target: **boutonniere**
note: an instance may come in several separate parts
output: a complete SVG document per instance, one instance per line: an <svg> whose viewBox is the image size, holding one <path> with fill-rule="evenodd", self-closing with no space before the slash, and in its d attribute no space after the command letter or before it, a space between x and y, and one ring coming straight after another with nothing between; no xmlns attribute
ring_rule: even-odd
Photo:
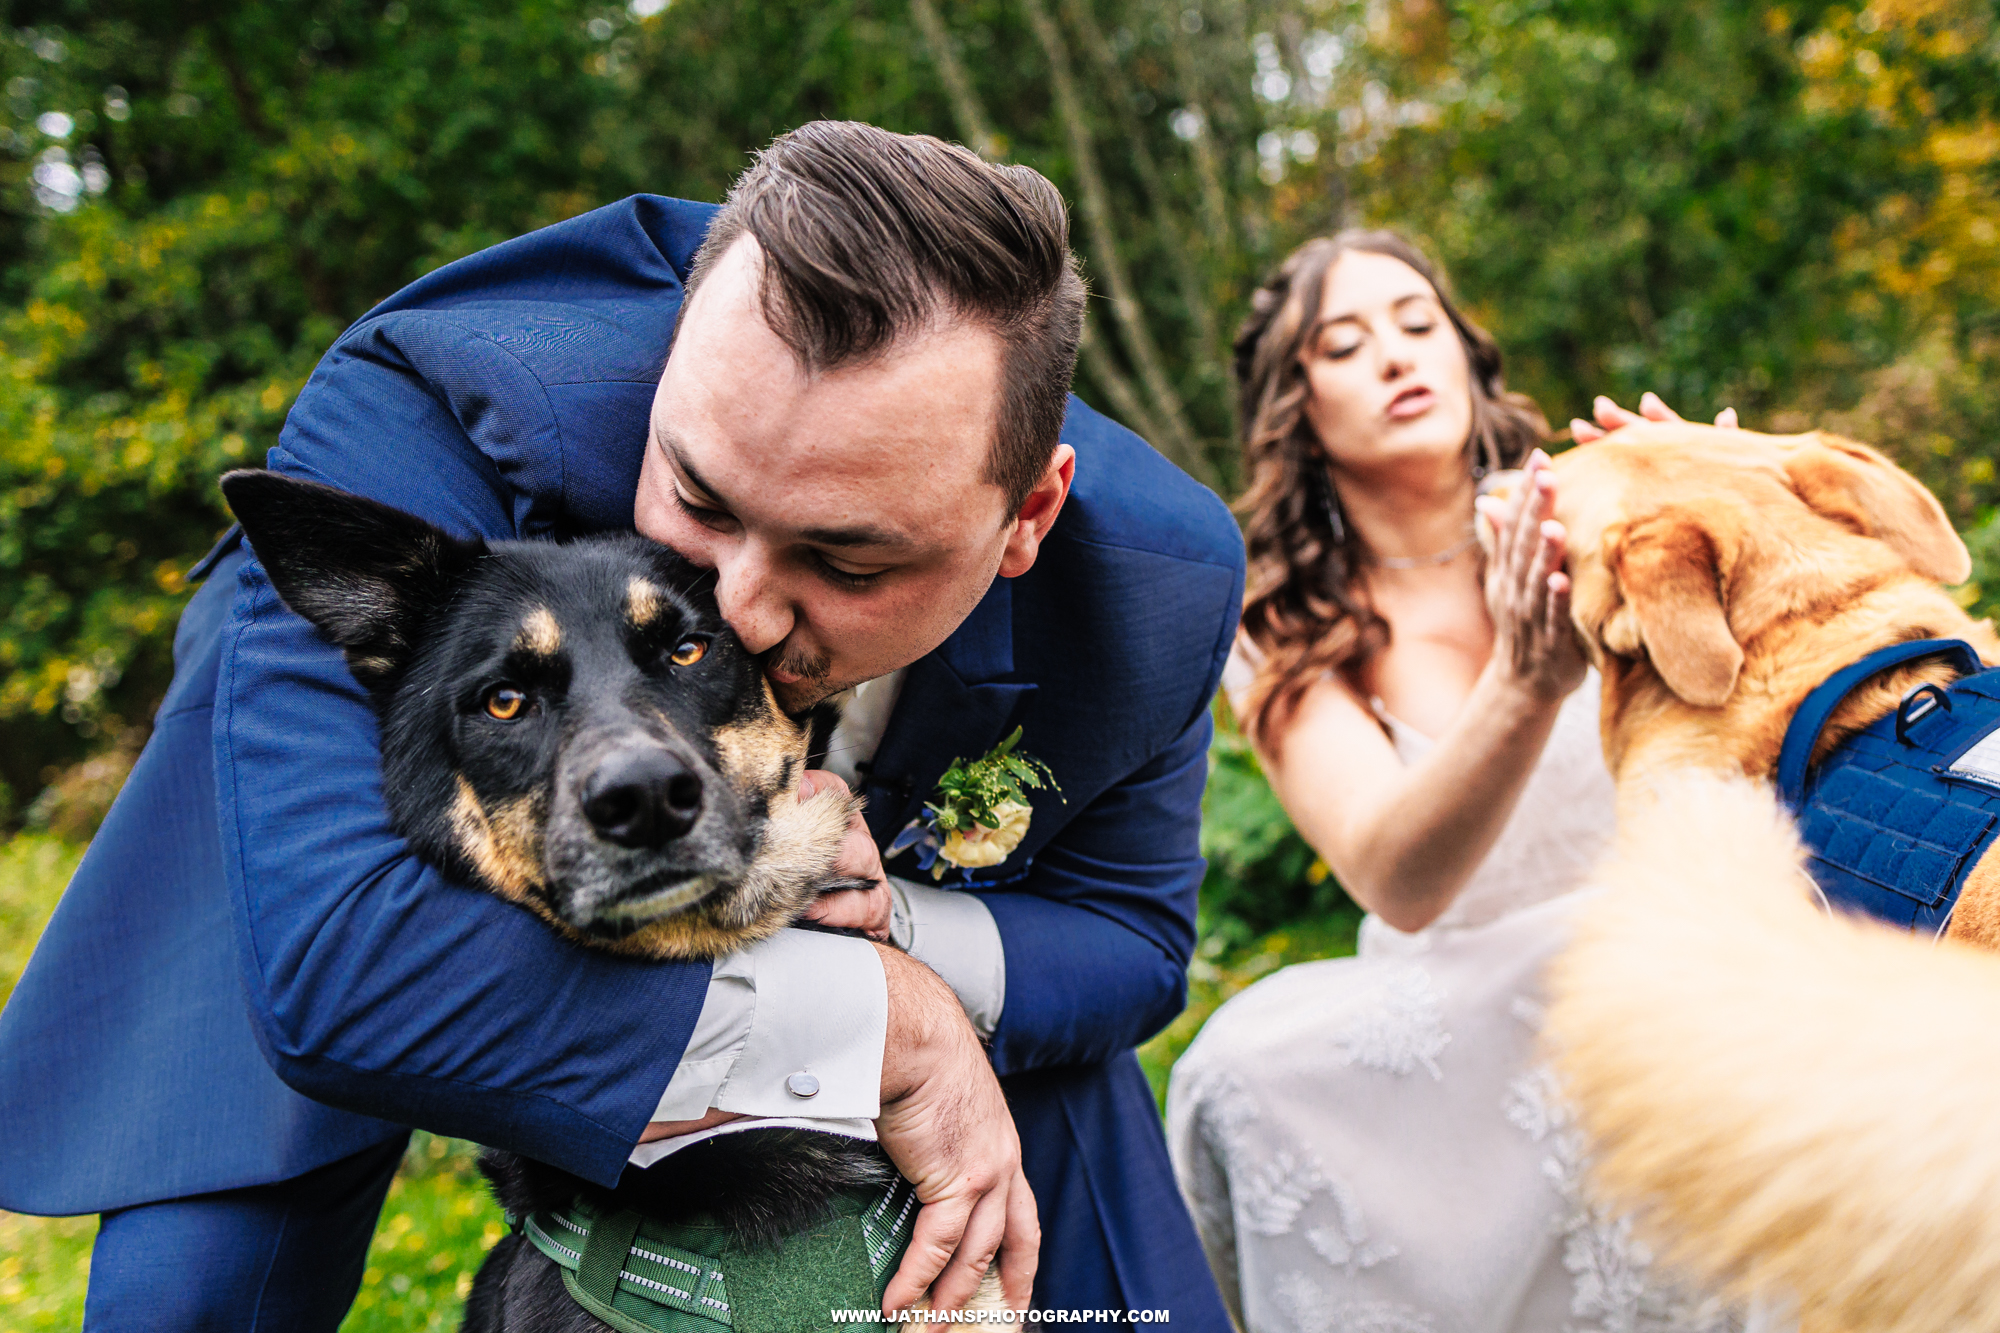
<svg viewBox="0 0 2000 1333"><path fill-rule="evenodd" d="M926 811L903 829L888 848L887 857L915 848L920 869L928 869L935 880L942 880L949 867L964 871L998 865L1019 846L1029 827L1033 813L1026 791L1047 786L1059 795L1061 790L1046 764L1016 750L1023 733L1020 727L978 760L954 759L926 804Z"/></svg>

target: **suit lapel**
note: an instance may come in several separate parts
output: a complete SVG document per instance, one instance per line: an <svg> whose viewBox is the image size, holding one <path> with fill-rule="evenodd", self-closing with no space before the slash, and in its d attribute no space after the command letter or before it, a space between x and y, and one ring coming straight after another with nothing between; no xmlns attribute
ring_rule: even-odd
<svg viewBox="0 0 2000 1333"><path fill-rule="evenodd" d="M909 667L892 717L863 782L867 823L878 846L885 846L919 811L954 758L978 758L1002 740L1037 687L1031 683L1008 683L996 679L1012 672L1011 581L997 578L974 612L942 646Z"/></svg>

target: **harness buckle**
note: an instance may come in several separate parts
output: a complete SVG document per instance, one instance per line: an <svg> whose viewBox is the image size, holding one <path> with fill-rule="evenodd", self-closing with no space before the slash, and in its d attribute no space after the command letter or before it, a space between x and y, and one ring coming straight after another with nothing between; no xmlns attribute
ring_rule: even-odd
<svg viewBox="0 0 2000 1333"><path fill-rule="evenodd" d="M1908 730L1913 724L1940 707L1947 713L1952 712L1952 705L1945 687L1935 683L1921 683L1907 692L1898 705L1895 723L1895 740L1907 747L1916 744L1908 738Z"/></svg>

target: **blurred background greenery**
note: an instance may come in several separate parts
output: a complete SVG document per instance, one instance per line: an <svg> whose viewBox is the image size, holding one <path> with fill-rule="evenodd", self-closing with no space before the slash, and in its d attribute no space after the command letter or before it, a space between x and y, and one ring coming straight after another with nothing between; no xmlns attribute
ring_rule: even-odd
<svg viewBox="0 0 2000 1333"><path fill-rule="evenodd" d="M1049 174L1069 196L1095 299L1078 389L1227 496L1235 485L1227 343L1250 286L1291 244L1342 224L1398 225L1439 253L1467 305L1509 352L1512 380L1562 422L1603 391L1628 401L1650 387L1692 415L1735 404L1749 424L1781 430L1822 423L1885 446L1938 491L1976 552L1969 606L2000 601L2000 495L1991 440L2000 417L2000 11L1993 0L1281 0L240 0L16 1L0 37L0 839L0 985L9 985L140 744L167 679L185 571L227 523L213 479L267 449L315 360L341 328L403 283L474 249L640 190L716 200L756 146L800 120L835 115L951 137ZM1278 810L1245 745L1225 727L1215 751L1203 839L1211 859L1191 1010L1146 1052L1156 1080L1220 998L1284 962L1349 950L1357 915ZM420 1137L392 1197L351 1329L445 1328L497 1217L472 1183L466 1146ZM0 1329L75 1326L92 1224L0 1217Z"/></svg>

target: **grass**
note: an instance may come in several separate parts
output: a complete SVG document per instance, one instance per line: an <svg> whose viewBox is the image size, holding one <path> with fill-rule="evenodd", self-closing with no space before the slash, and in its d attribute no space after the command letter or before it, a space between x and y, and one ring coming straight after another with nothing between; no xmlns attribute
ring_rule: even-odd
<svg viewBox="0 0 2000 1333"><path fill-rule="evenodd" d="M39 1333L43 1330L75 1329L80 1325L91 1245L96 1230L97 1218L43 1219L0 1213L0 1328L9 1333Z"/></svg>
<svg viewBox="0 0 2000 1333"><path fill-rule="evenodd" d="M475 1146L418 1132L412 1142L386 1200L356 1303L342 1326L342 1333L411 1333L458 1328L463 1302L485 1253L505 1234L501 1213L474 1169Z"/></svg>
<svg viewBox="0 0 2000 1333"><path fill-rule="evenodd" d="M388 1194L355 1306L342 1327L343 1333L413 1333L457 1328L464 1296L485 1253L504 1233L501 1215L476 1173L474 1145L417 1133ZM0 1213L0 1333L38 1333L42 1330L74 1329L80 1325L96 1217L48 1219ZM83 849L50 835L26 833L0 843L0 1004L5 1004Z"/></svg>
<svg viewBox="0 0 2000 1333"><path fill-rule="evenodd" d="M47 834L25 833L0 842L0 1005L4 1005L63 889L81 857L82 848Z"/></svg>
<svg viewBox="0 0 2000 1333"><path fill-rule="evenodd" d="M388 1195L356 1302L341 1333L395 1333L455 1329L474 1274L486 1251L502 1236L504 1223L474 1168L474 1146L418 1132ZM0 1213L0 1333L30 1333L79 1327L96 1218L45 1219ZM1235 944L1222 932L1204 938L1190 972L1190 1002L1187 1011L1139 1053L1157 1094L1164 1096L1168 1070L1215 1008L1243 987L1286 964L1352 952L1356 919L1338 914ZM4 1003L81 855L81 848L46 834L22 834L0 844L0 1003Z"/></svg>
<svg viewBox="0 0 2000 1333"><path fill-rule="evenodd" d="M475 1146L419 1133L414 1138L387 1198L355 1305L342 1325L342 1333L413 1333L456 1329L475 1272L488 1249L505 1233L501 1214L474 1170ZM30 1333L79 1327L97 1218L47 1219L0 1213L0 1333Z"/></svg>
<svg viewBox="0 0 2000 1333"><path fill-rule="evenodd" d="M80 1321L96 1218L43 1219L0 1213L0 1330L10 1333L76 1328ZM0 1005L4 1005L80 856L82 849L49 835L24 834L0 843Z"/></svg>

